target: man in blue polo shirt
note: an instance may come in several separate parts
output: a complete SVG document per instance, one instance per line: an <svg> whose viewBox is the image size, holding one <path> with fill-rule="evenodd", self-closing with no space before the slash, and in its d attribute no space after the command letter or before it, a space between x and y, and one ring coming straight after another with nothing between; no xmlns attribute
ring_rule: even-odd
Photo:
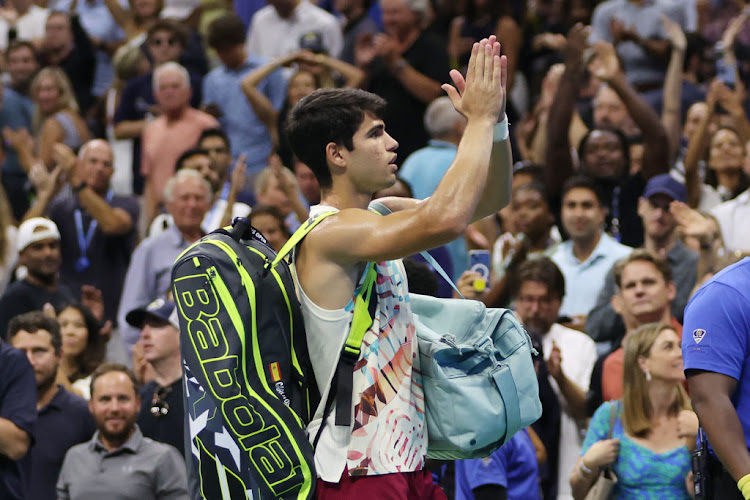
<svg viewBox="0 0 750 500"><path fill-rule="evenodd" d="M55 486L66 451L74 445L89 440L95 431L95 425L85 400L69 392L56 383L58 369L61 359L61 334L56 320L40 311L34 311L16 316L11 320L8 330L8 337L12 345L25 353L35 372L38 416L33 435L35 441L22 463L26 472L24 490L26 499L41 500L53 500L57 498Z"/></svg>
<svg viewBox="0 0 750 500"><path fill-rule="evenodd" d="M713 488L712 500L750 499L750 257L745 259L721 271L696 292L686 308L682 342L683 360L692 403L713 449L719 460L709 456L709 472Z"/></svg>
<svg viewBox="0 0 750 500"><path fill-rule="evenodd" d="M0 498L4 500L21 500L25 498L23 492L23 474L20 461L26 454L32 442L32 434L37 416L34 372L23 353L0 340Z"/></svg>

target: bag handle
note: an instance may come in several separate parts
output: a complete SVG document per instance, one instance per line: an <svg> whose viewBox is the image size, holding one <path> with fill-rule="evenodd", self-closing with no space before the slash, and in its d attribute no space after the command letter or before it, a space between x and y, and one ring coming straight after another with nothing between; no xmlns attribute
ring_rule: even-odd
<svg viewBox="0 0 750 500"><path fill-rule="evenodd" d="M466 299L459 290L456 285L448 275L446 271L442 267L426 250L419 253L444 279L453 289L457 293L461 299ZM377 201L372 201L368 207L369 210L382 215L387 215L392 213L392 210L382 203Z"/></svg>

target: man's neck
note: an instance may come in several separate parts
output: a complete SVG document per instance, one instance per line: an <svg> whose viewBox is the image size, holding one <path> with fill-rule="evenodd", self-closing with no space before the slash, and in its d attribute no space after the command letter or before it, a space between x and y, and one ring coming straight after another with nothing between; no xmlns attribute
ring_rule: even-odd
<svg viewBox="0 0 750 500"><path fill-rule="evenodd" d="M72 52L73 48L72 46L65 46L53 49L48 49L45 51L47 62L51 65L57 65L63 62L69 55Z"/></svg>
<svg viewBox="0 0 750 500"><path fill-rule="evenodd" d="M45 387L38 387L38 395L37 410L40 410L50 403L55 396L62 388L53 380L53 382Z"/></svg>
<svg viewBox="0 0 750 500"><path fill-rule="evenodd" d="M590 237L581 238L573 240L573 252L576 258L581 262L585 262L591 255L601 239L602 233L599 232Z"/></svg>
<svg viewBox="0 0 750 500"><path fill-rule="evenodd" d="M181 357L178 352L175 356L171 356L163 359L151 362L152 367L154 368L155 376L155 380L160 387L167 387L182 377L182 368Z"/></svg>
<svg viewBox="0 0 750 500"><path fill-rule="evenodd" d="M122 447L135 432L135 427L132 427L126 436L116 439L110 439L106 437L100 432L99 437L100 442L104 448L108 451L114 451Z"/></svg>
<svg viewBox="0 0 750 500"><path fill-rule="evenodd" d="M183 119L186 113L189 108L189 104L173 111L163 113L167 121L168 122L174 122L179 121Z"/></svg>
<svg viewBox="0 0 750 500"><path fill-rule="evenodd" d="M205 235L202 228L198 227L199 228L177 228L180 232L184 239L191 243L195 242L201 238Z"/></svg>
<svg viewBox="0 0 750 500"><path fill-rule="evenodd" d="M648 314L644 314L637 317L630 316L631 320L624 318L626 326L626 333L622 341L622 346L624 346L626 340L629 335L643 325L651 323L660 323L666 325L671 324L672 318L670 304L664 310Z"/></svg>
<svg viewBox="0 0 750 500"><path fill-rule="evenodd" d="M333 207L342 210L346 208L356 208L367 209L367 207L372 200L372 194L360 193L350 190L345 191L340 189L335 191L332 189L321 194L321 204Z"/></svg>
<svg viewBox="0 0 750 500"><path fill-rule="evenodd" d="M30 273L26 276L25 281L35 286L46 289L53 292L57 290L57 277L56 273L50 280L44 280Z"/></svg>
<svg viewBox="0 0 750 500"><path fill-rule="evenodd" d="M678 240L674 231L670 231L668 234L660 238L655 238L648 235L649 234L644 234L644 248L656 255L665 258L667 254Z"/></svg>

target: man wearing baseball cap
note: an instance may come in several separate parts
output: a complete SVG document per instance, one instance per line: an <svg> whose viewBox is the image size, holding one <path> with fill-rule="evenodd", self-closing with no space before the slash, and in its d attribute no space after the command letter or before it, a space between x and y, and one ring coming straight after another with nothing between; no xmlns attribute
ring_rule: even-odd
<svg viewBox="0 0 750 500"><path fill-rule="evenodd" d="M47 302L57 309L63 304L74 301L74 296L69 288L59 283L59 272L61 264L60 233L55 223L47 218L35 217L25 221L19 226L18 233L19 265L26 268L26 276L8 286L0 301L0 335L6 339L8 324L11 318L19 314L42 309Z"/></svg>
<svg viewBox="0 0 750 500"><path fill-rule="evenodd" d="M676 233L677 223L670 209L670 204L674 201L686 202L686 188L669 174L662 174L653 177L649 180L638 203L638 213L643 222L644 232L644 248L666 260L672 271L673 280L676 288L676 295L671 304L671 312L673 317L682 322L684 309L697 279L698 254L684 245ZM610 272L595 307L587 317L586 332L598 342L605 341L614 341L614 345L618 345L625 332L625 327L622 320L612 307L610 299L615 292L614 274Z"/></svg>
<svg viewBox="0 0 750 500"><path fill-rule="evenodd" d="M156 377L141 388L140 393L142 403L137 422L144 436L172 445L184 455L184 413L182 379L182 367L179 336L179 326L174 302L160 298L147 305L130 311L126 316L126 321L132 326L141 330L140 340L145 360L153 367Z"/></svg>

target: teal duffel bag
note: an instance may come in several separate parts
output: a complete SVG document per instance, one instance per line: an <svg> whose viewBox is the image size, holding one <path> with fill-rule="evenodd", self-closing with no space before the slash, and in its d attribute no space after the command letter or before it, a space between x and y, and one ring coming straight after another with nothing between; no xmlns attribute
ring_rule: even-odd
<svg viewBox="0 0 750 500"><path fill-rule="evenodd" d="M442 299L410 293L410 306L415 317L426 406L426 422L428 434L428 457L445 460L486 457L506 442L518 431L533 423L541 416L542 408L539 398L538 383L531 356L531 340L511 310L487 308L480 301L457 299Z"/></svg>

